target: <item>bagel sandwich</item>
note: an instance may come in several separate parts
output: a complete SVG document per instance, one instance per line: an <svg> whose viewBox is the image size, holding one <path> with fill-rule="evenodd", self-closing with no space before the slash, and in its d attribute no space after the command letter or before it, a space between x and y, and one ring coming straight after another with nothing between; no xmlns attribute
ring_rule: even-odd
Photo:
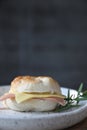
<svg viewBox="0 0 87 130"><path fill-rule="evenodd" d="M15 78L14 78L12 82L11 83L9 91L0 97L0 101L3 101L5 106L10 109L17 111L51 111L55 109L57 105L65 105L65 99L64 101L65 96L63 95L62 95L60 86L58 82L51 77L47 76L19 76Z"/></svg>

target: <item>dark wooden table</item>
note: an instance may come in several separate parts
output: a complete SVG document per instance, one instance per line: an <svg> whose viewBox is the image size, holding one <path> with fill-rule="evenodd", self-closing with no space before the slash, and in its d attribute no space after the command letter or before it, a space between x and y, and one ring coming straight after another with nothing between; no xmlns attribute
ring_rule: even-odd
<svg viewBox="0 0 87 130"><path fill-rule="evenodd" d="M79 123L73 126L66 129L62 129L65 130L87 130L87 118L85 119Z"/></svg>

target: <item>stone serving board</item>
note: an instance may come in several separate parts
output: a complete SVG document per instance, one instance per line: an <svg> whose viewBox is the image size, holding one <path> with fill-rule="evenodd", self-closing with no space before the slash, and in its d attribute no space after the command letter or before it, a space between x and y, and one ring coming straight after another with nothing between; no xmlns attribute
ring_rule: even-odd
<svg viewBox="0 0 87 130"><path fill-rule="evenodd" d="M65 128L66 128L75 124L79 122L85 118L87 117L87 103L86 101L79 103L82 105L78 108L70 109L71 110L60 112L56 112L58 113L52 112L21 112L13 111L8 109L0 110L0 130L59 130ZM9 90L10 86L8 85L6 86L1 86L0 89L0 95L1 95ZM67 95L67 93L68 89L63 87L61 89L63 94ZM77 93L76 91L71 89L70 91L72 95L73 94L76 95ZM3 107L3 105L4 104L0 103L0 107Z"/></svg>

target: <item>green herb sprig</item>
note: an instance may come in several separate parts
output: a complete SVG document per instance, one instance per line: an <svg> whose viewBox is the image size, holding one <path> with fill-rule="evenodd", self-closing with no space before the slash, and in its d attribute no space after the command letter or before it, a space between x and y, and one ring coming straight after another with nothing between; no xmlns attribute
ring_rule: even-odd
<svg viewBox="0 0 87 130"><path fill-rule="evenodd" d="M70 94L70 89L68 89L68 92L66 98L65 97L66 105L64 106L60 106L62 105L58 106L58 108L56 108L55 112L59 112L70 109L71 108L75 107L79 107L80 106L79 103L80 101L87 100L87 89L86 91L82 91L83 87L83 83L81 83L77 92L77 96L75 98L73 93L73 95Z"/></svg>

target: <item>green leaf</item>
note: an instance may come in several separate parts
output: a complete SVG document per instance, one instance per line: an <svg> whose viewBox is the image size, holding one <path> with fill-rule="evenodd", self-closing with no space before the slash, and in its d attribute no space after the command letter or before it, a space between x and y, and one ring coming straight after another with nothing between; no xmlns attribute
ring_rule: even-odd
<svg viewBox="0 0 87 130"><path fill-rule="evenodd" d="M67 110L74 107L79 107L80 105L75 104L77 105L67 104L65 106L61 106L54 111L57 112L61 112L65 110Z"/></svg>
<svg viewBox="0 0 87 130"><path fill-rule="evenodd" d="M75 100L77 101L77 105L79 103L80 99L79 98L82 92L83 87L83 83L81 83L78 90L77 98Z"/></svg>
<svg viewBox="0 0 87 130"><path fill-rule="evenodd" d="M83 87L83 83L81 83L78 90L78 95L76 96L79 96L82 91Z"/></svg>
<svg viewBox="0 0 87 130"><path fill-rule="evenodd" d="M82 91L83 87L83 83L81 83L77 92L77 98L76 96L73 100L72 96L75 94L71 95L70 93L70 89L68 89L67 96L65 99L66 103L66 105L65 106L61 106L61 105L56 108L55 112L60 112L71 108L80 106L79 103L81 101L87 100L87 90L83 92ZM73 103L74 103L74 104L73 105Z"/></svg>
<svg viewBox="0 0 87 130"><path fill-rule="evenodd" d="M78 99L80 100L79 101L87 100L87 97L82 97Z"/></svg>
<svg viewBox="0 0 87 130"><path fill-rule="evenodd" d="M85 91L84 91L82 95L83 97L87 97L87 90Z"/></svg>
<svg viewBox="0 0 87 130"><path fill-rule="evenodd" d="M70 100L70 89L68 89L67 98L67 104L69 104Z"/></svg>

